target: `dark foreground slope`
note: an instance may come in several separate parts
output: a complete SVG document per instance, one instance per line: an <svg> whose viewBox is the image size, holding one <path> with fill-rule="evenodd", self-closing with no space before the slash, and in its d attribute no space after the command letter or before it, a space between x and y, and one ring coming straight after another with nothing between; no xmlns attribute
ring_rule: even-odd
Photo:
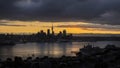
<svg viewBox="0 0 120 68"><path fill-rule="evenodd" d="M89 46L86 46L82 49L79 50L81 51L76 54L76 57L73 57L63 56L59 58L53 58L45 56L46 57L41 58L37 57L34 59L31 58L33 57L28 57L27 59L23 60L22 57L15 57L14 60L10 58L7 58L6 61L2 61L1 59L0 64L0 68L120 68L120 48L118 47L113 46L115 45L107 45L105 48L93 47L91 45L87 45Z"/></svg>

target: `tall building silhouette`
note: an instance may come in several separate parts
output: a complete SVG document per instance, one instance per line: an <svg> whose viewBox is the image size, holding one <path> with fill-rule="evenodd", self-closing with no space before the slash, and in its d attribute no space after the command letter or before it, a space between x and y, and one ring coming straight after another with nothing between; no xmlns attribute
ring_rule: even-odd
<svg viewBox="0 0 120 68"><path fill-rule="evenodd" d="M63 30L63 36L66 36L67 33L66 30Z"/></svg>
<svg viewBox="0 0 120 68"><path fill-rule="evenodd" d="M47 29L47 35L50 35L50 29Z"/></svg>
<svg viewBox="0 0 120 68"><path fill-rule="evenodd" d="M54 30L53 23L51 28L52 32L52 35L54 35Z"/></svg>

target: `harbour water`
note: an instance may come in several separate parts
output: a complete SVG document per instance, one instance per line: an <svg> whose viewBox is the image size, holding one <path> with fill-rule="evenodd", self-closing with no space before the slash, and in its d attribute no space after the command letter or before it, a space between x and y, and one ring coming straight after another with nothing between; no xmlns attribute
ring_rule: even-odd
<svg viewBox="0 0 120 68"><path fill-rule="evenodd" d="M9 57L10 58L14 58L15 56L19 56L25 58L30 57L28 56L35 57L41 57L45 56L54 57L60 57L64 55L69 56L75 56L75 54L71 52L75 52L79 51L80 48L83 48L84 45L86 45L90 44L94 46L98 46L102 48L106 46L108 44L113 44L119 47L120 45L120 41L99 41L97 42L71 42L55 43L30 43L18 44L11 46L13 45L6 45L4 46L0 45L0 58L4 60L5 59Z"/></svg>

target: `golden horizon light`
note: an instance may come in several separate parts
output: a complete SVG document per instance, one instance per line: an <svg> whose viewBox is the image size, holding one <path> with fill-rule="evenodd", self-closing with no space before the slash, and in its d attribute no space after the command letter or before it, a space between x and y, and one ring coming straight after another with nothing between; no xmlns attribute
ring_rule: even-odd
<svg viewBox="0 0 120 68"><path fill-rule="evenodd" d="M109 27L105 25L103 28L103 25L95 24L97 25L93 24L84 22L48 22L32 21L4 21L6 22L2 22L0 25L0 33L11 33L15 34L24 33L29 33L27 34L32 33L36 33L40 31L40 30L44 30L46 33L47 29L50 29L53 23L55 33L59 33L59 31L61 31L65 29L67 32L68 33L78 34L89 33L98 34L96 33L103 34L120 34L119 28L116 28L112 29L110 25Z"/></svg>

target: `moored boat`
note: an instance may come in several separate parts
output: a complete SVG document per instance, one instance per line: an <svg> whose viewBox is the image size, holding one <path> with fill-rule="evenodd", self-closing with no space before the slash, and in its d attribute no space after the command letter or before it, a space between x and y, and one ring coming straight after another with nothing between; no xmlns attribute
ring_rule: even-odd
<svg viewBox="0 0 120 68"><path fill-rule="evenodd" d="M9 41L0 41L0 45L15 45L15 42Z"/></svg>

